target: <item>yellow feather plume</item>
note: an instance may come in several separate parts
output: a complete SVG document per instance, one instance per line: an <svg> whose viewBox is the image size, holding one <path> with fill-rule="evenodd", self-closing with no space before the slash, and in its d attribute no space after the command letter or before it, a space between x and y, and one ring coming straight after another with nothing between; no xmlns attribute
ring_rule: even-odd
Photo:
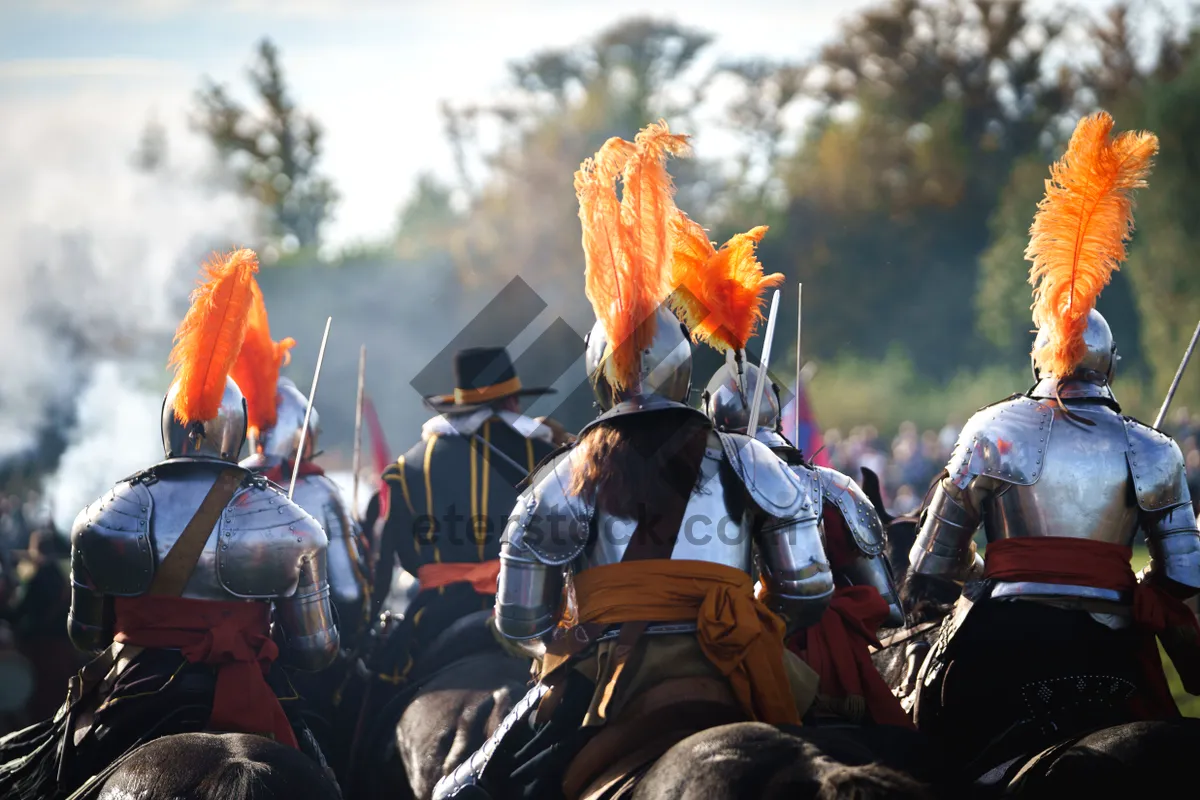
<svg viewBox="0 0 1200 800"><path fill-rule="evenodd" d="M205 266L205 281L191 294L191 306L177 330L168 366L175 368L175 377L180 385L175 402L176 419L183 425L211 420L218 414L227 379L242 346L252 308L254 275L259 269L254 251L243 249L210 260Z"/></svg>
<svg viewBox="0 0 1200 800"><path fill-rule="evenodd" d="M753 334L758 322L762 321L763 291L782 282L785 276L779 272L765 277L755 254L755 249L769 228L758 226L745 233L735 235L717 251L702 227L678 210L672 221L672 260L671 281L675 289L670 298L671 305L690 331L695 341L706 343L718 350L743 350Z"/></svg>
<svg viewBox="0 0 1200 800"><path fill-rule="evenodd" d="M675 211L673 200L674 187L664 165L667 156L687 154L687 136L670 133L664 121L643 128L632 143L613 137L591 158L584 161L575 177L585 259L585 292L609 340L609 354L604 367L607 380L616 390L635 386L640 369L640 353L654 339L656 311L670 290L670 250L669 223ZM617 178L623 183L620 198L617 193Z"/></svg>
<svg viewBox="0 0 1200 800"><path fill-rule="evenodd" d="M1132 190L1144 187L1159 144L1156 135L1146 132L1126 132L1110 139L1114 121L1107 112L1099 112L1079 121L1064 156L1054 164L1030 231L1031 239L1024 256L1033 263L1028 281L1034 286L1033 323L1048 334L1044 346L1034 350L1033 357L1042 373L1065 377L1073 372L1083 355L1087 317L1104 287L1126 256L1126 244L1134 228Z"/></svg>

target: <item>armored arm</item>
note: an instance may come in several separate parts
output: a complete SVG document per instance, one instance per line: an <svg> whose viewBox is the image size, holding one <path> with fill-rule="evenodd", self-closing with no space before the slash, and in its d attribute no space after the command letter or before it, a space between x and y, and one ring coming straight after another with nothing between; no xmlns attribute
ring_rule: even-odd
<svg viewBox="0 0 1200 800"><path fill-rule="evenodd" d="M1139 509L1139 523L1146 536L1151 562L1143 577L1152 580L1183 599L1200 592L1200 534L1191 501L1183 458L1178 445L1171 439L1153 429L1127 419L1126 430L1129 445L1128 456Z"/></svg>
<svg viewBox="0 0 1200 800"><path fill-rule="evenodd" d="M516 641L535 658L541 655L543 636L553 630L561 617L563 607L564 567L582 552L587 542L591 513L587 504L567 492L572 461L571 451L567 451L534 478L529 489L519 497L501 539L500 568L496 605L496 622L498 630L506 637Z"/></svg>
<svg viewBox="0 0 1200 800"><path fill-rule="evenodd" d="M888 614L881 625L888 628L904 626L905 620L890 567L885 556L885 540L882 523L873 505L861 487L846 475L830 468L816 467L826 510L823 516L825 527L825 539L837 578L855 586L870 586L876 589L888 605ZM793 467L794 470L803 470L807 467Z"/></svg>
<svg viewBox="0 0 1200 800"><path fill-rule="evenodd" d="M759 530L757 541L762 569L761 579L766 591L766 604L785 620L788 634L817 623L829 605L834 589L833 578L821 539L817 517L786 519L768 518Z"/></svg>
<svg viewBox="0 0 1200 800"><path fill-rule="evenodd" d="M911 571L915 574L960 584L964 584L978 567L975 561L979 558L971 541L980 522L979 500L988 487L979 484L989 483L987 478L974 478L967 487L960 488L949 476L939 482L927 507L922 511L920 529L909 555Z"/></svg>
<svg viewBox="0 0 1200 800"><path fill-rule="evenodd" d="M276 600L277 617L286 639L286 648L282 656L288 664L304 671L319 671L329 666L337 655L340 643L339 632L333 620L327 574L327 556L325 546L319 546L306 556L301 563L296 591L289 597Z"/></svg>
<svg viewBox="0 0 1200 800"><path fill-rule="evenodd" d="M820 533L819 516L821 508L819 478L815 472L797 475L767 447L754 439L736 434L720 433L719 437L729 466L743 485L750 500L760 513L760 520L753 529L761 567L761 580L766 592L766 604L784 619L789 633L818 622L828 606L834 590L833 577Z"/></svg>
<svg viewBox="0 0 1200 800"><path fill-rule="evenodd" d="M88 509L84 509L77 518L73 526L71 540L71 599L68 617L68 631L70 639L76 648L85 652L95 652L107 646L111 640L111 631L106 629L106 598L96 590L84 563L82 549L82 534L88 523Z"/></svg>

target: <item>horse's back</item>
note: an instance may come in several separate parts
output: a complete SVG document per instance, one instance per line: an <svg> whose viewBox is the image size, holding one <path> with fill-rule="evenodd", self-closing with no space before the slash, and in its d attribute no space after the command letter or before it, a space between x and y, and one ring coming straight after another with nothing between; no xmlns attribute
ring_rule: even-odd
<svg viewBox="0 0 1200 800"><path fill-rule="evenodd" d="M99 785L94 796L98 800L127 800L132 797L142 800L173 800L178 797L199 800L282 800L301 797L313 800L338 800L341 794L316 763L299 751L260 736L241 734L186 733L161 737L138 747L122 759Z"/></svg>
<svg viewBox="0 0 1200 800"><path fill-rule="evenodd" d="M900 771L880 763L869 742L856 742L853 733L809 733L807 728L790 732L762 723L746 722L729 724L701 731L676 744L648 770L632 795L635 800L663 799L678 800L718 800L722 798L855 798L859 800L878 798L932 798L929 787Z"/></svg>
<svg viewBox="0 0 1200 800"><path fill-rule="evenodd" d="M1194 755L1200 751L1200 719L1182 718L1176 720L1135 722L1102 729L1049 749L1031 761L1010 781L1009 791L1012 796L1032 800L1077 796L1082 797L1173 797L1185 787L1194 784Z"/></svg>
<svg viewBox="0 0 1200 800"><path fill-rule="evenodd" d="M497 647L454 662L426 682L406 706L396 726L396 742L415 798L429 798L439 780L468 758L485 743L515 704L525 695L529 678L530 662L507 655Z"/></svg>

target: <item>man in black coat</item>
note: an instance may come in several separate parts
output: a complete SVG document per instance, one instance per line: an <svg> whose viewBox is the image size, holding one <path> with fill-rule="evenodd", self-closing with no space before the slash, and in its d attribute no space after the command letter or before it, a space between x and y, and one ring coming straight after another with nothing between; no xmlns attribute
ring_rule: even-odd
<svg viewBox="0 0 1200 800"><path fill-rule="evenodd" d="M383 473L388 498L375 573L373 600L376 616L391 586L394 561L418 579L419 592L389 644L397 682L405 677L423 647L458 618L494 606L499 562L499 540L518 495L515 486L563 440L550 425L520 414L520 397L553 393L550 388L523 388L505 348L483 347L459 351L454 358L456 385L453 394L427 397L425 402L438 413L423 425L421 439ZM397 645L407 650L406 657L395 659Z"/></svg>

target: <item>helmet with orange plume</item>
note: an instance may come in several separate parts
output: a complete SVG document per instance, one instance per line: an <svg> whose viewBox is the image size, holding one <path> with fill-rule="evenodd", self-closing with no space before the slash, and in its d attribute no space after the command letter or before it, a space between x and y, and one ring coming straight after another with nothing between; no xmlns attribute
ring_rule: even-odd
<svg viewBox="0 0 1200 800"><path fill-rule="evenodd" d="M241 390L229 375L243 344L252 303L253 277L258 268L256 254L243 249L215 258L206 264L204 280L191 296L191 305L176 334L169 365L175 369L175 378L164 399L161 418L163 445L167 458L192 457L211 458L236 462L246 438L247 424L247 406Z"/></svg>
<svg viewBox="0 0 1200 800"><path fill-rule="evenodd" d="M246 395L249 419L248 435L253 459L273 463L295 458L308 401L291 380L280 376L280 370L290 362L290 351L295 345L295 340L289 337L277 342L271 336L268 315L263 295L256 281L252 285L253 300L244 344L231 373ZM309 423L309 434L306 438L306 453L314 452L319 428L319 416L314 408Z"/></svg>
<svg viewBox="0 0 1200 800"><path fill-rule="evenodd" d="M584 289L598 319L586 338L585 364L600 408L607 412L620 405L619 411L678 406L686 401L691 387L692 360L687 331L665 303L670 291L671 240L669 223L676 212L673 199L674 187L664 165L668 156L688 153L687 136L671 133L664 121L647 126L630 142L614 137L582 164L575 177L586 266Z"/></svg>
<svg viewBox="0 0 1200 800"><path fill-rule="evenodd" d="M780 408L774 382L764 392L757 431L749 432L750 398L759 378L759 367L745 362L745 347L762 319L763 290L783 282L783 273L765 275L754 251L768 229L764 226L756 227L745 233L736 235L717 250L702 227L678 211L672 221L673 248L672 283L675 287L670 303L677 309L694 339L726 352L726 363L711 378L704 392L705 412L718 430L749 434L771 447L789 447L778 431Z"/></svg>
<svg viewBox="0 0 1200 800"><path fill-rule="evenodd" d="M1126 256L1126 244L1134 228L1132 190L1144 188L1158 144L1156 135L1146 132L1126 132L1112 137L1113 118L1105 112L1098 112L1079 121L1064 156L1054 164L1030 231L1031 237L1025 256L1032 262L1029 281L1034 287L1033 320L1039 331L1030 356L1034 375L1039 382L1032 396L1095 397L1113 400L1110 386L1118 358L1111 328L1095 307L1099 295Z"/></svg>

